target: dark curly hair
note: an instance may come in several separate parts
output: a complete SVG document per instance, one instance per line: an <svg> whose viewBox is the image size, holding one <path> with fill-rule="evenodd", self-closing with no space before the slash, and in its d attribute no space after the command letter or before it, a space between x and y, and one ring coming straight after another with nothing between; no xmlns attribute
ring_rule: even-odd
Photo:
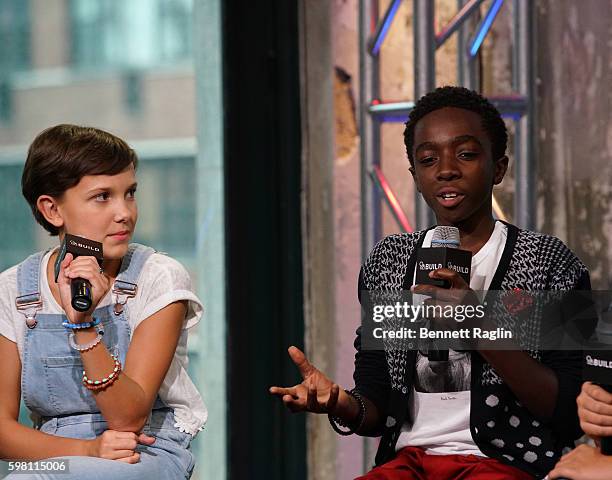
<svg viewBox="0 0 612 480"><path fill-rule="evenodd" d="M22 192L30 207L37 222L41 225L53 236L59 235L59 229L47 221L37 206L37 200L42 194L61 199L65 191L78 184L82 177L89 175L114 175L120 173L131 165L136 169L138 161L135 153L124 140L100 129L67 124L62 124L47 129L40 133L30 145L21 180Z"/></svg>
<svg viewBox="0 0 612 480"><path fill-rule="evenodd" d="M485 98L475 91L456 86L444 86L436 89L420 98L410 113L409 118L405 125L404 136L404 142L410 163L414 165L413 151L414 147L414 132L416 124L426 115L436 110L447 107L453 107L468 110L476 113L481 117L484 130L488 133L492 147L492 156L495 161L504 156L506 151L508 138L506 126L498 110Z"/></svg>

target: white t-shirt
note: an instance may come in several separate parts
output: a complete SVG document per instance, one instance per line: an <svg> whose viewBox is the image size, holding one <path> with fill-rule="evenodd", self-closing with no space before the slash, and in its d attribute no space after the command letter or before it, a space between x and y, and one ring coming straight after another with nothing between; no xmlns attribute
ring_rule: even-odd
<svg viewBox="0 0 612 480"><path fill-rule="evenodd" d="M187 373L188 358L187 353L188 330L199 322L203 309L201 302L193 292L189 275L185 268L177 261L163 254L152 253L143 266L138 281L138 287L135 297L128 300L129 315L127 319L130 325L132 334L141 322L171 303L182 300L188 301L188 307L180 339L173 359L159 391L159 396L165 404L174 409L175 427L194 436L202 429L207 419L207 410L199 393ZM13 266L0 274L0 335L16 343L21 358L23 350L26 325L24 315L15 309L15 301L17 294L17 266ZM49 251L45 254L41 263L40 280L42 307L40 313L53 314L63 314L64 312L51 293L46 273L49 259L53 251ZM100 302L97 307L107 306L113 302L111 288Z"/></svg>
<svg viewBox="0 0 612 480"><path fill-rule="evenodd" d="M440 392L436 393L413 391L410 401L409 409L413 424L404 423L396 445L396 451L408 446L417 446L423 448L427 454L440 455L449 455L453 454L487 456L479 450L473 439L469 427L471 394L470 387L466 390L453 392ZM501 222L497 221L490 238L471 259L470 288L478 292L489 288L503 252L507 237L507 226ZM469 387L470 377L470 359L465 353L450 350L449 354L450 370L456 375L465 375L457 381ZM419 354L416 369L416 376L427 367L427 359ZM422 247L430 247L434 229L427 231Z"/></svg>

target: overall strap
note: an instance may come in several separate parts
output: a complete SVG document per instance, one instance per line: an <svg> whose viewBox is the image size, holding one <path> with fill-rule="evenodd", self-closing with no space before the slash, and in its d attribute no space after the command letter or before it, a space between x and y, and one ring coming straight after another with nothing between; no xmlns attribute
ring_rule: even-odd
<svg viewBox="0 0 612 480"><path fill-rule="evenodd" d="M121 314L128 299L135 296L138 288L137 282L143 266L151 254L156 253L153 248L139 244L134 243L129 245L127 254L123 257L119 273L115 280L112 290L114 301L114 313L117 315Z"/></svg>
<svg viewBox="0 0 612 480"><path fill-rule="evenodd" d="M40 271L42 260L48 250L38 252L31 255L18 265L17 274L17 296L15 302L17 310L25 316L26 324L29 328L35 328L37 322L35 317L37 313L42 307L42 299L40 291Z"/></svg>

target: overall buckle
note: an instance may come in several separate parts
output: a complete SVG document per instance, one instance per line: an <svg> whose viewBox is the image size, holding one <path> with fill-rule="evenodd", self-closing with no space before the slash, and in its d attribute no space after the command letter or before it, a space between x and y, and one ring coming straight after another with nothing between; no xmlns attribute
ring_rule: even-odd
<svg viewBox="0 0 612 480"><path fill-rule="evenodd" d="M129 298L133 298L137 292L137 285L129 282L123 281L115 281L113 286L112 293L115 297L115 302L113 310L115 315L119 315L123 312L124 306Z"/></svg>
<svg viewBox="0 0 612 480"><path fill-rule="evenodd" d="M37 324L36 315L42 308L42 302L40 299L40 292L18 296L15 301L17 310L25 316L26 324L29 329L35 328Z"/></svg>

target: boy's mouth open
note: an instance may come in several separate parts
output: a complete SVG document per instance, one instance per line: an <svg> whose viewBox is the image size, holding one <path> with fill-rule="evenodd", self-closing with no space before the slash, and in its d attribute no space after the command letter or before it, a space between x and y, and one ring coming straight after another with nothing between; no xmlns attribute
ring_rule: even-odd
<svg viewBox="0 0 612 480"><path fill-rule="evenodd" d="M443 206L447 208L451 208L456 206L465 198L464 194L457 192L444 192L436 194L436 197L439 203Z"/></svg>

